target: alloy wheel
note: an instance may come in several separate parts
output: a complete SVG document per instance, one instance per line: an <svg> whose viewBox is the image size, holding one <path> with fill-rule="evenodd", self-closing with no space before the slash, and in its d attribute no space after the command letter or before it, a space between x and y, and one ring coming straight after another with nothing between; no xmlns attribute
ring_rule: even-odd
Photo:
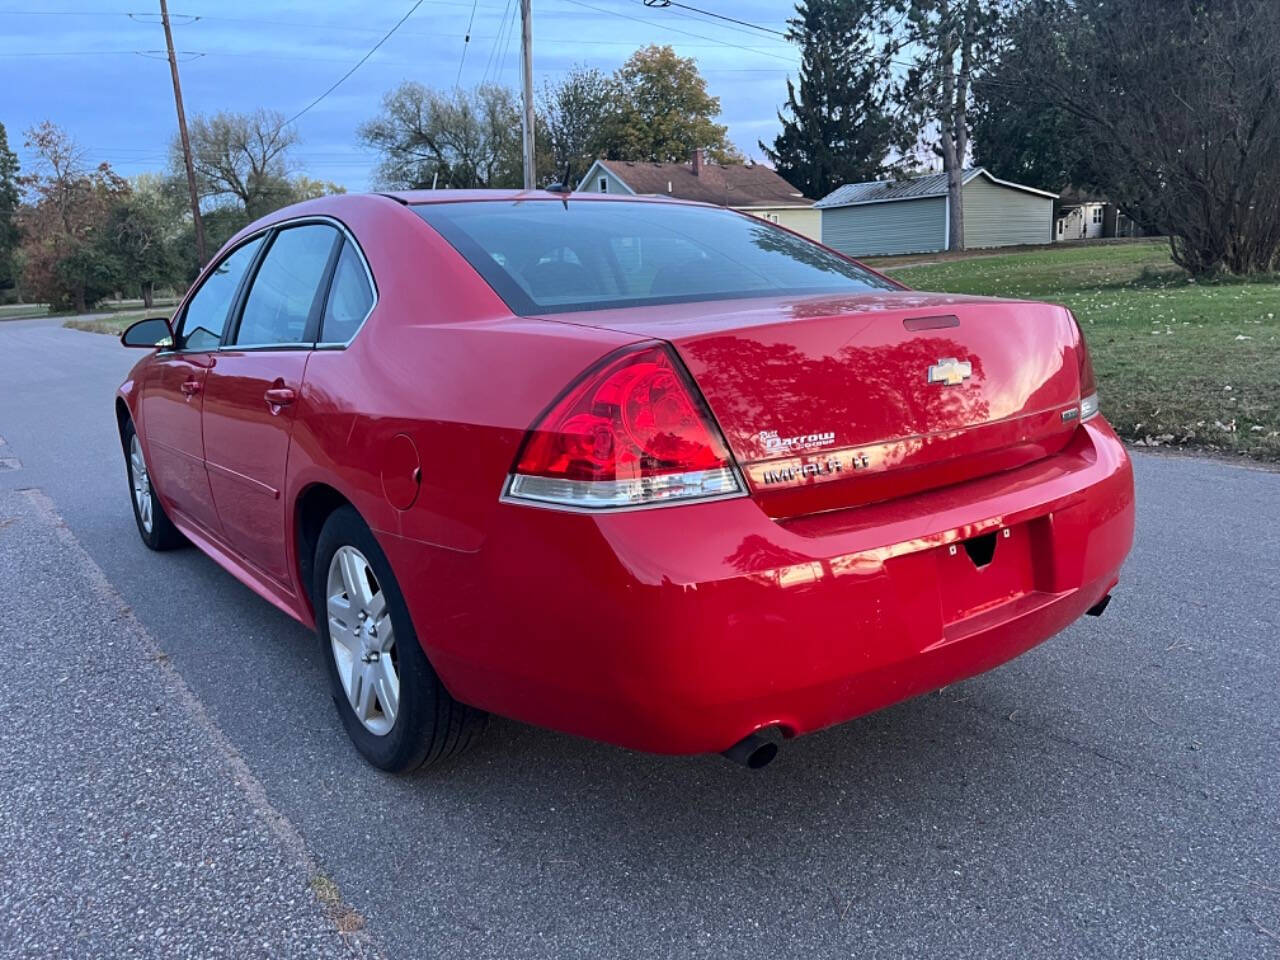
<svg viewBox="0 0 1280 960"><path fill-rule="evenodd" d="M339 677L351 708L365 728L379 736L387 734L394 725L400 699L400 684L395 637L385 596L365 556L353 546L342 546L333 554L327 578L327 614L331 646Z"/></svg>
<svg viewBox="0 0 1280 960"><path fill-rule="evenodd" d="M149 474L136 432L131 436L129 454L131 478L134 498L141 524L147 534L152 533L153 521L153 502Z"/></svg>

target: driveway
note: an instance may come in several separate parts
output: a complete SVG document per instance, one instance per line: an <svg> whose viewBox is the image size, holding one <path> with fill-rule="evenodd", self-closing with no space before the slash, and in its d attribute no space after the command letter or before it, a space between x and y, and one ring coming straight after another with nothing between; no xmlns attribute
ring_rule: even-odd
<svg viewBox="0 0 1280 960"><path fill-rule="evenodd" d="M372 770L354 754L333 712L315 639L193 550L151 555L133 530L110 395L134 359L110 337L64 330L54 321L12 321L0 334L0 604L0 914L0 956L356 955L478 957L1280 957L1280 474L1204 460L1138 455L1139 539L1110 609L992 673L787 745L771 767L752 774L715 757L665 758L636 754L497 719L480 748L451 766L400 780Z"/></svg>

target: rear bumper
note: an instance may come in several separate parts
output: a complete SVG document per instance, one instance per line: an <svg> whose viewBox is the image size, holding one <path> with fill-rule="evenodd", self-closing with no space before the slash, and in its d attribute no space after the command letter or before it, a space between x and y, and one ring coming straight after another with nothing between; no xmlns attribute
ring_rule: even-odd
<svg viewBox="0 0 1280 960"><path fill-rule="evenodd" d="M721 751L755 729L777 725L790 735L815 731L992 668L1059 632L1108 593L1131 546L1134 520L1133 473L1122 445L1104 420L1085 423L1062 453L1022 468L894 501L777 523L748 498L595 517L503 504L482 550L467 556L388 536L387 547L429 656L454 696L501 715L634 748L669 754ZM977 570L962 541L990 533L998 538L990 566Z"/></svg>

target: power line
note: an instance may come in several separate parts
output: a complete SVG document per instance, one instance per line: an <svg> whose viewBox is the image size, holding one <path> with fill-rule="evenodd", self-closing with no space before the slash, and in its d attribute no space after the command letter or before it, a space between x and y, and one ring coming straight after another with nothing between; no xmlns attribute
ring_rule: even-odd
<svg viewBox="0 0 1280 960"><path fill-rule="evenodd" d="M493 79L493 83L499 83L505 73L507 59L515 29L515 25L518 15L513 2L512 15L509 22L501 59L498 63L497 70Z"/></svg>
<svg viewBox="0 0 1280 960"><path fill-rule="evenodd" d="M0 10L0 15L33 16L129 16L128 12L116 11L58 11L36 10Z"/></svg>
<svg viewBox="0 0 1280 960"><path fill-rule="evenodd" d="M146 25L161 25L164 20L156 18L160 15L148 13L131 13L123 14L132 21ZM171 25L187 26L199 21L201 17L196 15L177 14L168 16Z"/></svg>
<svg viewBox="0 0 1280 960"><path fill-rule="evenodd" d="M82 17L126 17L130 18L157 17L155 13L130 11L13 10L9 9L0 9L0 16L59 16ZM232 21L262 23L275 23L282 25L306 27L311 26L328 26L301 21L269 21L256 18L229 17L219 15L172 13L170 19ZM447 6L466 7L470 5L468 0L435 0L434 6ZM376 33L378 28L354 26L340 28L360 32ZM484 9L499 9L496 5L484 4ZM153 24L160 20L152 20Z"/></svg>
<svg viewBox="0 0 1280 960"><path fill-rule="evenodd" d="M470 39L476 11L476 0L473 0L470 15L464 37L457 75L455 81L455 91L458 89Z"/></svg>
<svg viewBox="0 0 1280 960"><path fill-rule="evenodd" d="M297 113L284 122L283 127L294 122L313 108L323 100L347 79L377 51L418 8L425 0L415 0L412 6L400 20L375 43L373 47L354 65L341 77L318 97Z"/></svg>
<svg viewBox="0 0 1280 960"><path fill-rule="evenodd" d="M664 24L656 24L658 28L669 32L704 40L710 41L719 45L733 48L783 61L789 63L793 63L793 58L761 49L738 44L705 35L683 30ZM633 16L580 0L565 0L565 2L601 13L629 20L651 26L656 25L653 20Z"/></svg>
<svg viewBox="0 0 1280 960"><path fill-rule="evenodd" d="M228 58L270 62L337 64L350 63L349 58L336 56L315 56L216 49L176 51L183 63L205 58ZM138 56L150 59L165 59L166 53L161 50L120 49L116 50L77 50L0 52L0 60L24 58L68 58L105 56ZM581 45L618 46L635 47L634 41L594 41L545 38L546 43L572 43ZM787 68L710 68L699 66L702 73L728 72L786 72ZM379 61L379 66L419 66L422 62L420 58L385 58ZM515 31L505 31L494 37L494 53L501 53L503 44ZM483 77L487 81L494 65L492 58ZM910 65L905 61L890 61L897 64Z"/></svg>
<svg viewBox="0 0 1280 960"><path fill-rule="evenodd" d="M487 59L485 68L482 74L481 82L482 86L489 81L490 73L497 65L499 50L512 15L513 5L513 0L507 0L506 6L500 18L498 31L494 38L493 46Z"/></svg>
<svg viewBox="0 0 1280 960"><path fill-rule="evenodd" d="M675 7L690 11L705 17L712 18L745 27L762 32L776 35L785 39L790 39L786 32L718 13L701 9L675 0L641 0L644 6L659 9Z"/></svg>
<svg viewBox="0 0 1280 960"><path fill-rule="evenodd" d="M151 50L138 50L133 52L138 56L149 59L156 59L167 60L169 55L167 51ZM179 58L179 62L190 62L207 56L205 52L191 51L175 51L175 55Z"/></svg>

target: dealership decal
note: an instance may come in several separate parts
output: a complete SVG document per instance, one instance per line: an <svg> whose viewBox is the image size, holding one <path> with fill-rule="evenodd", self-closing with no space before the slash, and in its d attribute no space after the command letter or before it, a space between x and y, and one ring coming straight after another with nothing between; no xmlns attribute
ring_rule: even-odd
<svg viewBox="0 0 1280 960"><path fill-rule="evenodd" d="M833 430L780 438L778 430L763 430L758 435L758 439L768 454L777 454L816 449L834 445L836 436Z"/></svg>

